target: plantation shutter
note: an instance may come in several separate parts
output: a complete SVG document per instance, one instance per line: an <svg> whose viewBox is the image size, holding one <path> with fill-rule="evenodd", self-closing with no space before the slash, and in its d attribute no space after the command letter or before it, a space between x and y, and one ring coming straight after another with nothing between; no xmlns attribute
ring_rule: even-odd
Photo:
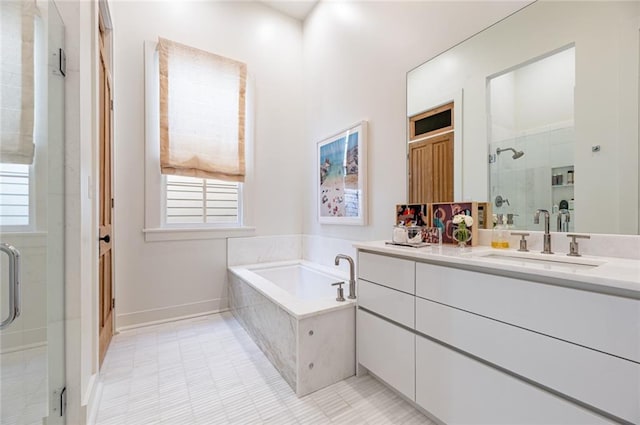
<svg viewBox="0 0 640 425"><path fill-rule="evenodd" d="M30 217L29 213L30 207L29 165L21 164L0 164L0 226L26 226L30 224Z"/></svg>
<svg viewBox="0 0 640 425"><path fill-rule="evenodd" d="M35 148L33 138L34 116L34 23L36 8L34 0L17 1L1 0L0 5L0 26L3 32L0 41L0 163L31 164L33 160Z"/></svg>
<svg viewBox="0 0 640 425"><path fill-rule="evenodd" d="M160 164L162 174L196 177L243 183L245 174L244 148L245 142L245 117L246 65L240 62L161 38L158 45L159 53L160 87Z"/></svg>
<svg viewBox="0 0 640 425"><path fill-rule="evenodd" d="M171 175L167 175L165 183L166 187L166 215L165 220L166 224L189 224L228 223L237 224L239 220L239 183Z"/></svg>

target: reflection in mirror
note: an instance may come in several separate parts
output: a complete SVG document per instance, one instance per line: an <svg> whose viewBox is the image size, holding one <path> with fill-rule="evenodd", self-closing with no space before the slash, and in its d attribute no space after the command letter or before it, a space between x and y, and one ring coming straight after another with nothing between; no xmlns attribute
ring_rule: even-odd
<svg viewBox="0 0 640 425"><path fill-rule="evenodd" d="M493 203L493 212L497 214L513 214L513 224L515 229L540 229L529 219L539 207L553 212L552 231L574 231L575 216L574 201L574 143L575 139L573 94L575 82L575 48L572 46L488 78L488 118L490 199Z"/></svg>
<svg viewBox="0 0 640 425"><path fill-rule="evenodd" d="M640 38L640 1L590 1L558 2L537 1L407 73L407 119L454 100L455 117L453 186L455 200L491 202L495 211L517 213L516 224L521 228L536 229L531 211L538 209L567 209L570 213L569 230L580 232L637 234L639 221L638 141ZM525 152L521 158L513 159L513 151L497 153L499 148ZM502 91L509 85L518 88L515 94L507 95ZM497 195L510 201L497 208L495 202ZM548 61L559 61L556 71L544 64ZM572 177L575 181L574 186L566 185ZM537 78L543 85L533 86ZM555 215L552 230L556 229Z"/></svg>
<svg viewBox="0 0 640 425"><path fill-rule="evenodd" d="M409 118L409 125L410 135L408 152L409 168L409 204L421 204L437 202L454 202L453 178L454 160L453 154L454 150L454 101Z"/></svg>

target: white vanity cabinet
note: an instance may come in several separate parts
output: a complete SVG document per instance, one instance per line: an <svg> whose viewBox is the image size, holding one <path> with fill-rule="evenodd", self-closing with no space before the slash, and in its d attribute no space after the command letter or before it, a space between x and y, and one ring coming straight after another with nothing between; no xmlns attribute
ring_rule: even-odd
<svg viewBox="0 0 640 425"><path fill-rule="evenodd" d="M640 364L638 358L640 347L640 300L487 273L483 270L464 270L447 266L359 250L357 337L358 362L444 423L545 424L640 423Z"/></svg>

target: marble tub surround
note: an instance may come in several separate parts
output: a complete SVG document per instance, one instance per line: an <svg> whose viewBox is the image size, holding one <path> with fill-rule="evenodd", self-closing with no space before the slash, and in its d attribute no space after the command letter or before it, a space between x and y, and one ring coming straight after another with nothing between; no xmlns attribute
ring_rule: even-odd
<svg viewBox="0 0 640 425"><path fill-rule="evenodd" d="M578 239L580 253L584 255L609 257L640 260L640 235L593 234L588 233L572 232L567 233L561 232L551 232L551 240L552 250L554 253L565 254L569 252L569 243L571 239L567 237L567 234L580 234L589 235L591 239ZM529 251L534 252L542 252L544 231L527 231L515 230L513 231L531 233L526 237ZM483 246L491 246L492 230L479 229L479 244ZM511 236L510 234L509 239L510 249L516 249L519 247L520 236Z"/></svg>
<svg viewBox="0 0 640 425"><path fill-rule="evenodd" d="M432 246L421 248L409 248L386 245L384 241L374 241L370 242L359 242L354 244L358 249L425 261L435 264L501 275L507 275L525 279L626 297L640 299L640 260L624 258L584 255L579 259L594 263L604 263L598 267L584 268L546 268L540 264L524 264L508 261L499 261L483 258L485 254L510 252L517 254L517 248L506 250L483 246L461 249L452 245ZM545 255L545 260L564 260L571 259L554 248L555 255ZM530 249L535 255L538 250L534 244Z"/></svg>
<svg viewBox="0 0 640 425"><path fill-rule="evenodd" d="M229 267L229 280L233 275L250 284L252 288L276 304L283 310L296 319L302 319L326 312L353 307L354 300L347 300L343 302L335 301L336 293L335 286L325 297L314 299L301 299L286 291L272 282L256 273L256 271L279 267L300 265L330 277L333 282L344 281L345 294L348 290L348 274L336 268L330 268L302 260L286 261Z"/></svg>
<svg viewBox="0 0 640 425"><path fill-rule="evenodd" d="M348 281L348 275L338 270L299 260L229 267L229 296L230 308L233 314L299 397L311 393L355 374L355 304L353 300L339 302L335 300L335 291L329 286L332 281ZM292 266L301 266L326 276L327 291L321 291L317 298L299 297L258 274L262 271L287 269Z"/></svg>
<svg viewBox="0 0 640 425"><path fill-rule="evenodd" d="M234 316L281 375L286 382L295 390L296 386L296 371L297 357L296 340L297 328L296 319L255 289L243 282L241 277L230 273L229 280L229 297L230 309Z"/></svg>

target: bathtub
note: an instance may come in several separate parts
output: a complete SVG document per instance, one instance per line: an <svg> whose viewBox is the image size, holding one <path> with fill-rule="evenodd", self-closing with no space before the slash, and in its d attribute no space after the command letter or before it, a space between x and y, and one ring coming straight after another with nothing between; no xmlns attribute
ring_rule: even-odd
<svg viewBox="0 0 640 425"><path fill-rule="evenodd" d="M232 313L298 396L304 396L355 374L355 300L336 301L336 287L330 283L344 281L345 294L348 294L348 278L342 272L304 261L291 261L229 267L229 302Z"/></svg>

